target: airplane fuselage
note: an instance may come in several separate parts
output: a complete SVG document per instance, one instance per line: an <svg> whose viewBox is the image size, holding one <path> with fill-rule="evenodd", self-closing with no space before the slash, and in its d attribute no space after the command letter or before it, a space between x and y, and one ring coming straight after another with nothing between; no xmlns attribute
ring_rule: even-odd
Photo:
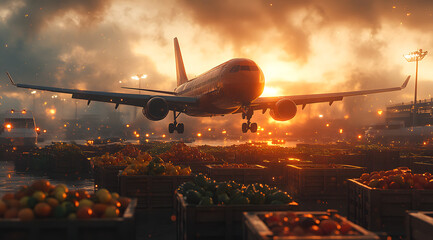
<svg viewBox="0 0 433 240"><path fill-rule="evenodd" d="M198 107L191 108L187 108L185 114L192 116L207 116L222 115L232 113L236 111L241 107L249 104L256 99L262 94L264 88L265 82L264 76L262 71L254 61L248 59L236 58L221 64L193 79L177 87L174 91L178 96L198 97L199 101Z"/></svg>

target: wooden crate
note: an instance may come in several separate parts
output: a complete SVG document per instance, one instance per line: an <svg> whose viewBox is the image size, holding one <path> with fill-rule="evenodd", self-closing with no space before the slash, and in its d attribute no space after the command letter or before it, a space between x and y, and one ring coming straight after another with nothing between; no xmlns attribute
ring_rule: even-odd
<svg viewBox="0 0 433 240"><path fill-rule="evenodd" d="M337 239L342 240L379 240L379 237L373 233L368 231L361 227L349 221L348 221L354 229L362 234L358 236L288 236L274 237L272 232L266 225L257 215L263 214L270 213L268 212L244 212L243 215L244 219L243 230L243 240L271 240L275 239L288 240L333 240ZM322 215L327 213L325 212L295 212L301 214L305 214ZM347 221L344 217L340 217L341 220Z"/></svg>
<svg viewBox="0 0 433 240"><path fill-rule="evenodd" d="M400 159L400 152L397 150L370 150L363 152L366 156L366 164L361 165L359 166L364 166L367 168L368 172L374 171L387 170L399 167Z"/></svg>
<svg viewBox="0 0 433 240"><path fill-rule="evenodd" d="M206 165L208 177L216 181L234 181L241 184L264 183L265 184L267 171L265 166L257 165L250 164L251 168L219 168L214 165Z"/></svg>
<svg viewBox="0 0 433 240"><path fill-rule="evenodd" d="M358 182L357 179L349 179L348 210L348 218L352 221L372 231L384 231L393 236L404 236L404 221L407 210L433 210L433 190L425 190L407 189L393 190L389 189L385 190L379 189L374 189Z"/></svg>
<svg viewBox="0 0 433 240"><path fill-rule="evenodd" d="M433 211L427 212L417 212L411 211L413 212L407 212L406 219L406 235L408 240L419 240L432 239L433 237Z"/></svg>
<svg viewBox="0 0 433 240"><path fill-rule="evenodd" d="M242 213L252 211L279 211L296 210L298 205L298 204L294 202L288 205L223 205L203 206L191 205L187 204L181 194L177 193L176 196L176 217L177 239L191 240L206 239L213 239L217 240L224 239L228 240L235 239L241 239L242 235Z"/></svg>
<svg viewBox="0 0 433 240"><path fill-rule="evenodd" d="M136 200L132 199L128 207L122 217L110 219L95 219L81 220L77 219L73 220L65 219L41 219L25 222L15 219L0 219L0 239L26 240L31 239L56 240L60 239L69 240L74 240L78 239L83 240L101 239L108 240L118 240L120 239L135 240L136 236L135 221L135 215Z"/></svg>
<svg viewBox="0 0 433 240"><path fill-rule="evenodd" d="M208 170L207 165L212 164L219 164L223 162L221 161L216 161L210 162L198 161L200 162L195 162L179 163L175 163L177 166L177 164L183 167L190 167L193 173L202 173L206 174Z"/></svg>
<svg viewBox="0 0 433 240"><path fill-rule="evenodd" d="M125 176L119 175L120 195L133 198L137 198L137 209L161 209L174 208L175 196L175 191L179 185L185 182L192 181L192 176L149 176L145 175L137 176Z"/></svg>
<svg viewBox="0 0 433 240"><path fill-rule="evenodd" d="M288 164L291 165L305 164L312 163L311 161L305 161L295 158L288 158L284 159L280 159L271 161L269 160L264 160L259 164L266 167L267 171L265 183L269 184L270 186L274 186L285 191L287 191L287 179L286 168Z"/></svg>
<svg viewBox="0 0 433 240"><path fill-rule="evenodd" d="M103 188L105 188L111 192L118 192L120 191L119 186L119 180L118 176L120 171L124 170L127 166L116 166L112 165L114 166L95 166L94 169L94 178L95 190Z"/></svg>
<svg viewBox="0 0 433 240"><path fill-rule="evenodd" d="M347 215L347 180L351 178L358 177L364 172L364 168L350 165L345 165L335 164L331 165L327 164L300 164L298 165L288 165L286 169L287 171L287 190L300 204L300 209L308 211L316 210L317 211L323 211L329 209L336 209L344 215Z"/></svg>
<svg viewBox="0 0 433 240"><path fill-rule="evenodd" d="M286 171L287 177L288 192L297 198L304 199L325 199L342 198L347 195L347 179L355 178L361 176L365 169L357 166L336 164L335 165L321 164L301 164L297 165L287 165Z"/></svg>

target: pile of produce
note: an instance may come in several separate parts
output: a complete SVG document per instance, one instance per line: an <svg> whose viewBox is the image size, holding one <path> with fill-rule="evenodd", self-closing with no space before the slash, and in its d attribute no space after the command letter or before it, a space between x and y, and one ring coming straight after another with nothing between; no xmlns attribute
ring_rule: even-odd
<svg viewBox="0 0 433 240"><path fill-rule="evenodd" d="M126 147L119 151L113 154L106 153L103 155L98 157L94 157L91 159L94 166L126 166L133 163L143 163L151 160L151 156L147 152L143 152L134 146L132 145L126 145Z"/></svg>
<svg viewBox="0 0 433 240"><path fill-rule="evenodd" d="M258 184L258 183L247 185L239 184L233 181L227 182L217 182L208 178L202 174L198 174L193 178L193 182L186 182L179 186L177 190L178 193L182 194L188 204L209 205L217 204L218 205L239 204L243 205L248 204L288 204L292 202L292 198L286 193L265 184Z"/></svg>
<svg viewBox="0 0 433 240"><path fill-rule="evenodd" d="M116 193L111 193L105 189L100 189L94 194L90 194L84 190L69 190L63 183L56 186L51 185L48 180L36 180L29 186L23 186L15 193L5 194L0 201L0 218L9 219L19 219L23 221L29 221L35 219L58 218L76 219L105 218L114 218L122 215L131 200L125 197L121 197Z"/></svg>
<svg viewBox="0 0 433 240"><path fill-rule="evenodd" d="M45 175L51 178L67 178L71 177L78 178L90 177L91 169L90 163L82 150L76 144L57 143L40 149L36 149L28 153L22 155L22 157L14 162L17 170L33 173L39 175Z"/></svg>
<svg viewBox="0 0 433 240"><path fill-rule="evenodd" d="M231 168L229 169L236 168L252 168L254 169L261 168L256 165L243 163L239 164L233 163L225 163L223 164L211 165L213 169L214 168Z"/></svg>
<svg viewBox="0 0 433 240"><path fill-rule="evenodd" d="M423 174L413 174L410 169L406 168L399 168L391 170L367 173L363 173L358 180L359 182L368 186L372 188L381 189L433 189L433 178L432 174L427 172Z"/></svg>
<svg viewBox="0 0 433 240"><path fill-rule="evenodd" d="M164 161L168 161L172 162L176 164L180 164L192 162L213 162L216 160L215 159L212 155L201 152L198 148L194 147L190 147L186 145L183 143L176 143L167 151L159 155L159 157L163 159Z"/></svg>
<svg viewBox="0 0 433 240"><path fill-rule="evenodd" d="M174 176L181 175L186 176L191 174L191 170L190 167L182 167L174 165L170 162L164 162L160 157L155 157L149 160L142 162L135 162L127 166L121 174L125 176L142 175L155 175L170 176Z"/></svg>
<svg viewBox="0 0 433 240"><path fill-rule="evenodd" d="M337 236L341 235L346 236L361 235L361 233L355 230L349 222L343 219L336 214L333 215L329 214L311 215L313 214L298 214L294 212L284 212L282 213L271 213L259 215L259 218L265 223L275 236L330 236L328 235Z"/></svg>

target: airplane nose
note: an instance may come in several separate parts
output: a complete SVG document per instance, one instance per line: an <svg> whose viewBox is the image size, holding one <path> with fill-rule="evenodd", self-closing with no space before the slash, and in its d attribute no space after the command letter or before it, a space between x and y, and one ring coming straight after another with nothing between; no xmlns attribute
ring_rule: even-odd
<svg viewBox="0 0 433 240"><path fill-rule="evenodd" d="M224 84L224 89L227 95L232 99L242 104L248 104L252 101L259 97L262 93L264 88L264 76L261 70L257 68L257 70L251 71L243 70L245 71L240 70L234 73L229 73L225 79Z"/></svg>

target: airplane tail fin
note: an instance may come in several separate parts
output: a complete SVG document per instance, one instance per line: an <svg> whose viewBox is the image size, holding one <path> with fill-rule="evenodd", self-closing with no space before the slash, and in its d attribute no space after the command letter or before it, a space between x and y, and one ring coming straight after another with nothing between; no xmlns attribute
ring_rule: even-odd
<svg viewBox="0 0 433 240"><path fill-rule="evenodd" d="M177 82L177 86L178 86L188 81L188 79L186 75L185 69L181 53L179 45L178 40L179 39L175 38L174 39L175 56L176 66Z"/></svg>

